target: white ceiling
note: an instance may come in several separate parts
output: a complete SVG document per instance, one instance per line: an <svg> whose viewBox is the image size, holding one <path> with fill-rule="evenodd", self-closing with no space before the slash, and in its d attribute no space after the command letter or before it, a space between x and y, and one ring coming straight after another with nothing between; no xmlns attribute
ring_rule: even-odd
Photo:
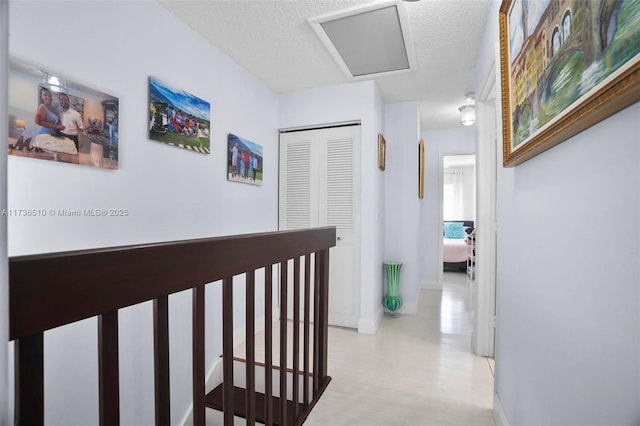
<svg viewBox="0 0 640 426"><path fill-rule="evenodd" d="M157 0L166 8L276 92L285 92L349 82L310 26L308 19L364 4L379 3L383 0ZM423 0L406 3L415 50L418 69L404 74L375 78L386 103L418 101L422 130L460 127L458 107L465 103L464 93L473 90L474 68L482 34L492 0Z"/></svg>

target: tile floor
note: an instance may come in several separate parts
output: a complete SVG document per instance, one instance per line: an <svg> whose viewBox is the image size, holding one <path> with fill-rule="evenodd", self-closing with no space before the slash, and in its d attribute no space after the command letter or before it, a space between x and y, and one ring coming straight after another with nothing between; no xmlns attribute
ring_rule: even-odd
<svg viewBox="0 0 640 426"><path fill-rule="evenodd" d="M309 426L346 426L405 425L409 426L446 425L478 426L495 424L492 416L493 378L491 360L473 355L470 351L471 328L470 295L466 273L446 272L443 291L421 290L417 315L385 315L376 335L359 334L353 329L329 327L329 353L328 368L332 381L305 423ZM218 415L207 409L207 424L218 424ZM257 340L256 361L264 358ZM241 345L235 352L238 357L245 353ZM273 359L278 360L276 344ZM243 419L237 419L236 424L244 424ZM278 324L274 324L276 337Z"/></svg>
<svg viewBox="0 0 640 426"><path fill-rule="evenodd" d="M433 425L495 425L492 414L493 376L488 359L476 356L470 353L471 321L468 286L465 273L445 273L444 291L421 290L418 312L415 316L402 315L394 316L386 314L376 335L361 335L352 330L329 327L329 371L332 381L305 424L322 426L339 425L408 425L412 426Z"/></svg>

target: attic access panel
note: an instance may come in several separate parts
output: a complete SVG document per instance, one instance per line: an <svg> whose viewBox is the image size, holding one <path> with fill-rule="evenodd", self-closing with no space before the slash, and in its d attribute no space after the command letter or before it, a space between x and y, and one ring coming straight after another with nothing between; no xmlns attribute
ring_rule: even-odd
<svg viewBox="0 0 640 426"><path fill-rule="evenodd" d="M349 79L361 79L415 70L415 59L406 10L402 2L395 1L349 9L341 12L310 19L309 21L312 27L339 66Z"/></svg>

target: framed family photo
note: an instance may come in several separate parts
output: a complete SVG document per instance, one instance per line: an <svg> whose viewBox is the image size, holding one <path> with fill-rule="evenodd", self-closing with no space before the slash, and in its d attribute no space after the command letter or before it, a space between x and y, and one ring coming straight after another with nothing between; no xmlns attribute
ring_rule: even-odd
<svg viewBox="0 0 640 426"><path fill-rule="evenodd" d="M232 181L261 186L263 181L263 147L253 142L230 133L228 137L227 164L227 180Z"/></svg>
<svg viewBox="0 0 640 426"><path fill-rule="evenodd" d="M502 94L503 147L503 164L507 167L517 165L558 144L640 99L640 0L503 0L500 10L500 51Z"/></svg>
<svg viewBox="0 0 640 426"><path fill-rule="evenodd" d="M150 75L149 80L149 113L148 122L149 138L156 141L198 153L205 154L211 154L210 141L210 103L184 90L174 87Z"/></svg>
<svg viewBox="0 0 640 426"><path fill-rule="evenodd" d="M40 67L12 57L9 64L8 92L8 154L12 156L74 164L113 170L118 169L119 160L118 113L118 98L71 80L56 72L46 71Z"/></svg>

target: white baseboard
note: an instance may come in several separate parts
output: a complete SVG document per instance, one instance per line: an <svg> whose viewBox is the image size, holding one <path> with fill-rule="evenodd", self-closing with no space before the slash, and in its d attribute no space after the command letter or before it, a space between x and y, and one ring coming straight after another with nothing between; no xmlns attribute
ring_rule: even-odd
<svg viewBox="0 0 640 426"><path fill-rule="evenodd" d="M416 303L403 303L402 307L393 313L396 313L394 314L412 315L416 315L418 310L418 304Z"/></svg>
<svg viewBox="0 0 640 426"><path fill-rule="evenodd" d="M358 332L364 334L376 334L379 326L382 320L384 313L384 308L380 305L372 320L368 320L360 319L358 325Z"/></svg>
<svg viewBox="0 0 640 426"><path fill-rule="evenodd" d="M180 425L185 426L192 426L193 424L193 416L192 418L193 410L193 405L191 404L185 416L180 424Z"/></svg>
<svg viewBox="0 0 640 426"><path fill-rule="evenodd" d="M500 399L497 393L494 393L493 404L493 412L494 420L497 426L509 426L509 423L505 413Z"/></svg>
<svg viewBox="0 0 640 426"><path fill-rule="evenodd" d="M421 287L421 289L430 290L442 290L442 283L438 283L437 281L429 280L422 280L420 281Z"/></svg>

